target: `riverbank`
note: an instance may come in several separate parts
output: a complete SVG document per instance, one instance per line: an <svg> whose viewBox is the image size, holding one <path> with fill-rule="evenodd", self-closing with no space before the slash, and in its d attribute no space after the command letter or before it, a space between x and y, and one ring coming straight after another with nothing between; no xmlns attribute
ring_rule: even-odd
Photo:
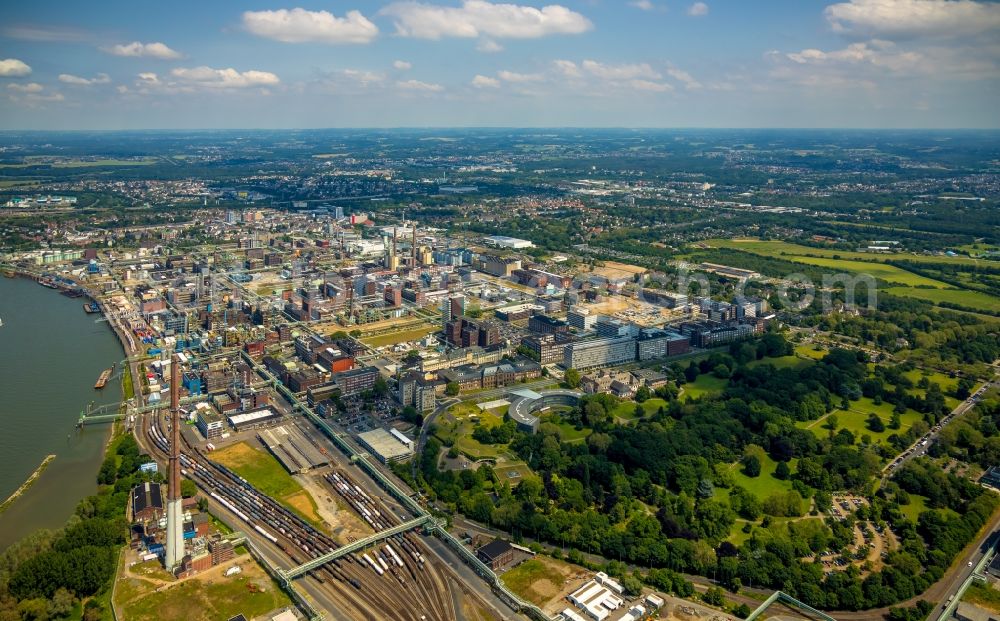
<svg viewBox="0 0 1000 621"><path fill-rule="evenodd" d="M0 505L0 515L14 502L31 487L52 461L56 458L56 454L50 454L44 458L40 465L35 469L25 482L6 499Z"/></svg>

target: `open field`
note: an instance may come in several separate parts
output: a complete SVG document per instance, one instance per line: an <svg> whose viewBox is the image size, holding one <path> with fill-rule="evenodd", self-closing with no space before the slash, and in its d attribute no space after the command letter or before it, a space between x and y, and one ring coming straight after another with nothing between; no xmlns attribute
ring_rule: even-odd
<svg viewBox="0 0 1000 621"><path fill-rule="evenodd" d="M791 479L785 480L776 479L773 475L778 464L766 454L761 462L761 474L756 477L750 477L744 474L740 462L730 465L730 473L733 477L735 484L745 489L762 500L777 492L786 492L792 490L792 484ZM716 498L728 498L729 489L715 488ZM797 460L793 459L788 464L792 474L796 471Z"/></svg>
<svg viewBox="0 0 1000 621"><path fill-rule="evenodd" d="M244 442L240 442L211 453L211 459L233 470L267 495L271 496L315 525L320 527L323 523L318 513L315 501L302 487L281 465L271 454L253 448Z"/></svg>
<svg viewBox="0 0 1000 621"><path fill-rule="evenodd" d="M501 579L507 587L516 594L542 608L559 595L576 571L572 565L545 556L539 555L522 563L518 566L503 574Z"/></svg>
<svg viewBox="0 0 1000 621"><path fill-rule="evenodd" d="M632 278L639 274L643 274L649 269L638 266L612 261L603 261L603 265L599 266L593 268L592 273L598 275L611 279L620 278Z"/></svg>
<svg viewBox="0 0 1000 621"><path fill-rule="evenodd" d="M841 250L829 248L815 248L783 241L774 241L754 239L712 239L704 241L708 246L736 249L776 258L806 257L837 258L847 260L874 261L881 262L903 260L918 263L946 263L975 265L983 261L967 257L951 257L944 255L927 255L902 252L890 253L873 253Z"/></svg>
<svg viewBox="0 0 1000 621"><path fill-rule="evenodd" d="M915 494L909 494L910 501L909 504L899 506L902 512L906 517L914 522L916 522L920 513L926 510L926 497Z"/></svg>
<svg viewBox="0 0 1000 621"><path fill-rule="evenodd" d="M801 368L812 364L812 359L806 359L792 355L775 358L765 358L747 363L747 366L751 368L764 365L771 365L778 369L789 368Z"/></svg>
<svg viewBox="0 0 1000 621"><path fill-rule="evenodd" d="M904 433L917 421L922 419L921 415L913 410L909 410L900 416L901 427L897 430L889 429L888 424L891 418L893 406L885 402L876 406L869 398L863 397L859 400L851 403L851 410L838 409L814 421L801 421L796 423L797 427L810 430L819 438L826 438L831 431L825 426L830 416L837 416L837 428L834 433L842 428L852 432L859 441L862 435L868 435L874 443L885 442L890 435ZM868 429L867 421L871 413L877 414L887 428L881 432L874 432Z"/></svg>
<svg viewBox="0 0 1000 621"><path fill-rule="evenodd" d="M714 394L721 393L725 388L728 383L728 379L721 379L709 374L702 374L697 377L695 381L683 385L682 389L681 398L688 397L695 399L699 398L708 394Z"/></svg>
<svg viewBox="0 0 1000 621"><path fill-rule="evenodd" d="M935 303L945 302L992 312L1000 311L1000 298L995 297L988 294L977 291L954 289L930 289L906 287L891 287L886 290L892 295L911 297Z"/></svg>
<svg viewBox="0 0 1000 621"><path fill-rule="evenodd" d="M372 347L379 347L420 340L428 334L435 332L439 327L425 324L421 327L393 332L371 337L360 338L362 342Z"/></svg>
<svg viewBox="0 0 1000 621"><path fill-rule="evenodd" d="M713 239L704 242L710 246L740 250L763 256L781 259L853 274L866 274L896 285L885 289L888 294L904 297L910 297L934 303L951 303L975 309L993 312L1000 311L1000 300L982 292L954 288L946 283L918 275L885 263L891 260L903 260L920 263L980 264L984 261L965 257L950 257L942 255L922 255L903 253L872 254L859 252L841 251L825 248L815 248L779 241Z"/></svg>
<svg viewBox="0 0 1000 621"><path fill-rule="evenodd" d="M796 355L803 356L817 360L819 360L826 356L828 350L822 347L817 350L815 345L809 344L795 345L794 351Z"/></svg>
<svg viewBox="0 0 1000 621"><path fill-rule="evenodd" d="M238 558L242 573L228 577L222 575L228 563L182 581L177 581L156 566L157 571L147 571L146 566L155 561L132 567L132 577L119 576L115 601L124 619L131 621L211 621L230 618L240 613L249 618L255 618L282 607L289 606L291 602L285 594L249 556Z"/></svg>
<svg viewBox="0 0 1000 621"><path fill-rule="evenodd" d="M614 418L629 421L637 419L636 412L636 407L637 403L633 401L623 401L617 405L611 413ZM666 407L667 402L660 398L655 397L647 400L641 404L644 413L643 416L649 416L656 412L661 407Z"/></svg>

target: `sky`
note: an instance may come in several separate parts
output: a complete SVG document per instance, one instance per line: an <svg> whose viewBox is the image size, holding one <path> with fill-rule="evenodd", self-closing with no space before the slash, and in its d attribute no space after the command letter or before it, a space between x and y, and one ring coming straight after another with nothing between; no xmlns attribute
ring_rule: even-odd
<svg viewBox="0 0 1000 621"><path fill-rule="evenodd" d="M489 0L387 0L232 2L215 0L155 2L31 0L0 5L0 129L120 129L511 126L516 127L715 127L998 128L1000 121L1000 2L993 0L572 0L494 2Z"/></svg>

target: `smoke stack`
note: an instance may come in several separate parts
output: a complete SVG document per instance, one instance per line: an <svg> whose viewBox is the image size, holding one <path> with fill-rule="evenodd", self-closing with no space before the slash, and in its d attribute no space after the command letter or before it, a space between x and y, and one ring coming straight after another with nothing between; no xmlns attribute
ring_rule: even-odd
<svg viewBox="0 0 1000 621"><path fill-rule="evenodd" d="M168 468L168 497L165 566L171 572L180 565L184 556L182 503L180 485L180 403L179 392L181 380L179 355L174 354L171 360L170 404L171 435Z"/></svg>
<svg viewBox="0 0 1000 621"><path fill-rule="evenodd" d="M397 229L394 225L393 229L392 246L392 255L393 257L397 256Z"/></svg>
<svg viewBox="0 0 1000 621"><path fill-rule="evenodd" d="M412 230L411 247L412 253L412 267L415 269L417 266L417 244L416 246L417 237L416 226L415 221L411 222Z"/></svg>

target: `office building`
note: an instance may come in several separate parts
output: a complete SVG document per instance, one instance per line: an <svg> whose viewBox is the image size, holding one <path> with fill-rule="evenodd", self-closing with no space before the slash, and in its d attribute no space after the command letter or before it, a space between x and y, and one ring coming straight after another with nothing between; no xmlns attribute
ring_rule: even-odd
<svg viewBox="0 0 1000 621"><path fill-rule="evenodd" d="M564 367L578 369L621 364L635 360L636 354L636 340L630 337L617 337L575 342L567 344L564 351Z"/></svg>

